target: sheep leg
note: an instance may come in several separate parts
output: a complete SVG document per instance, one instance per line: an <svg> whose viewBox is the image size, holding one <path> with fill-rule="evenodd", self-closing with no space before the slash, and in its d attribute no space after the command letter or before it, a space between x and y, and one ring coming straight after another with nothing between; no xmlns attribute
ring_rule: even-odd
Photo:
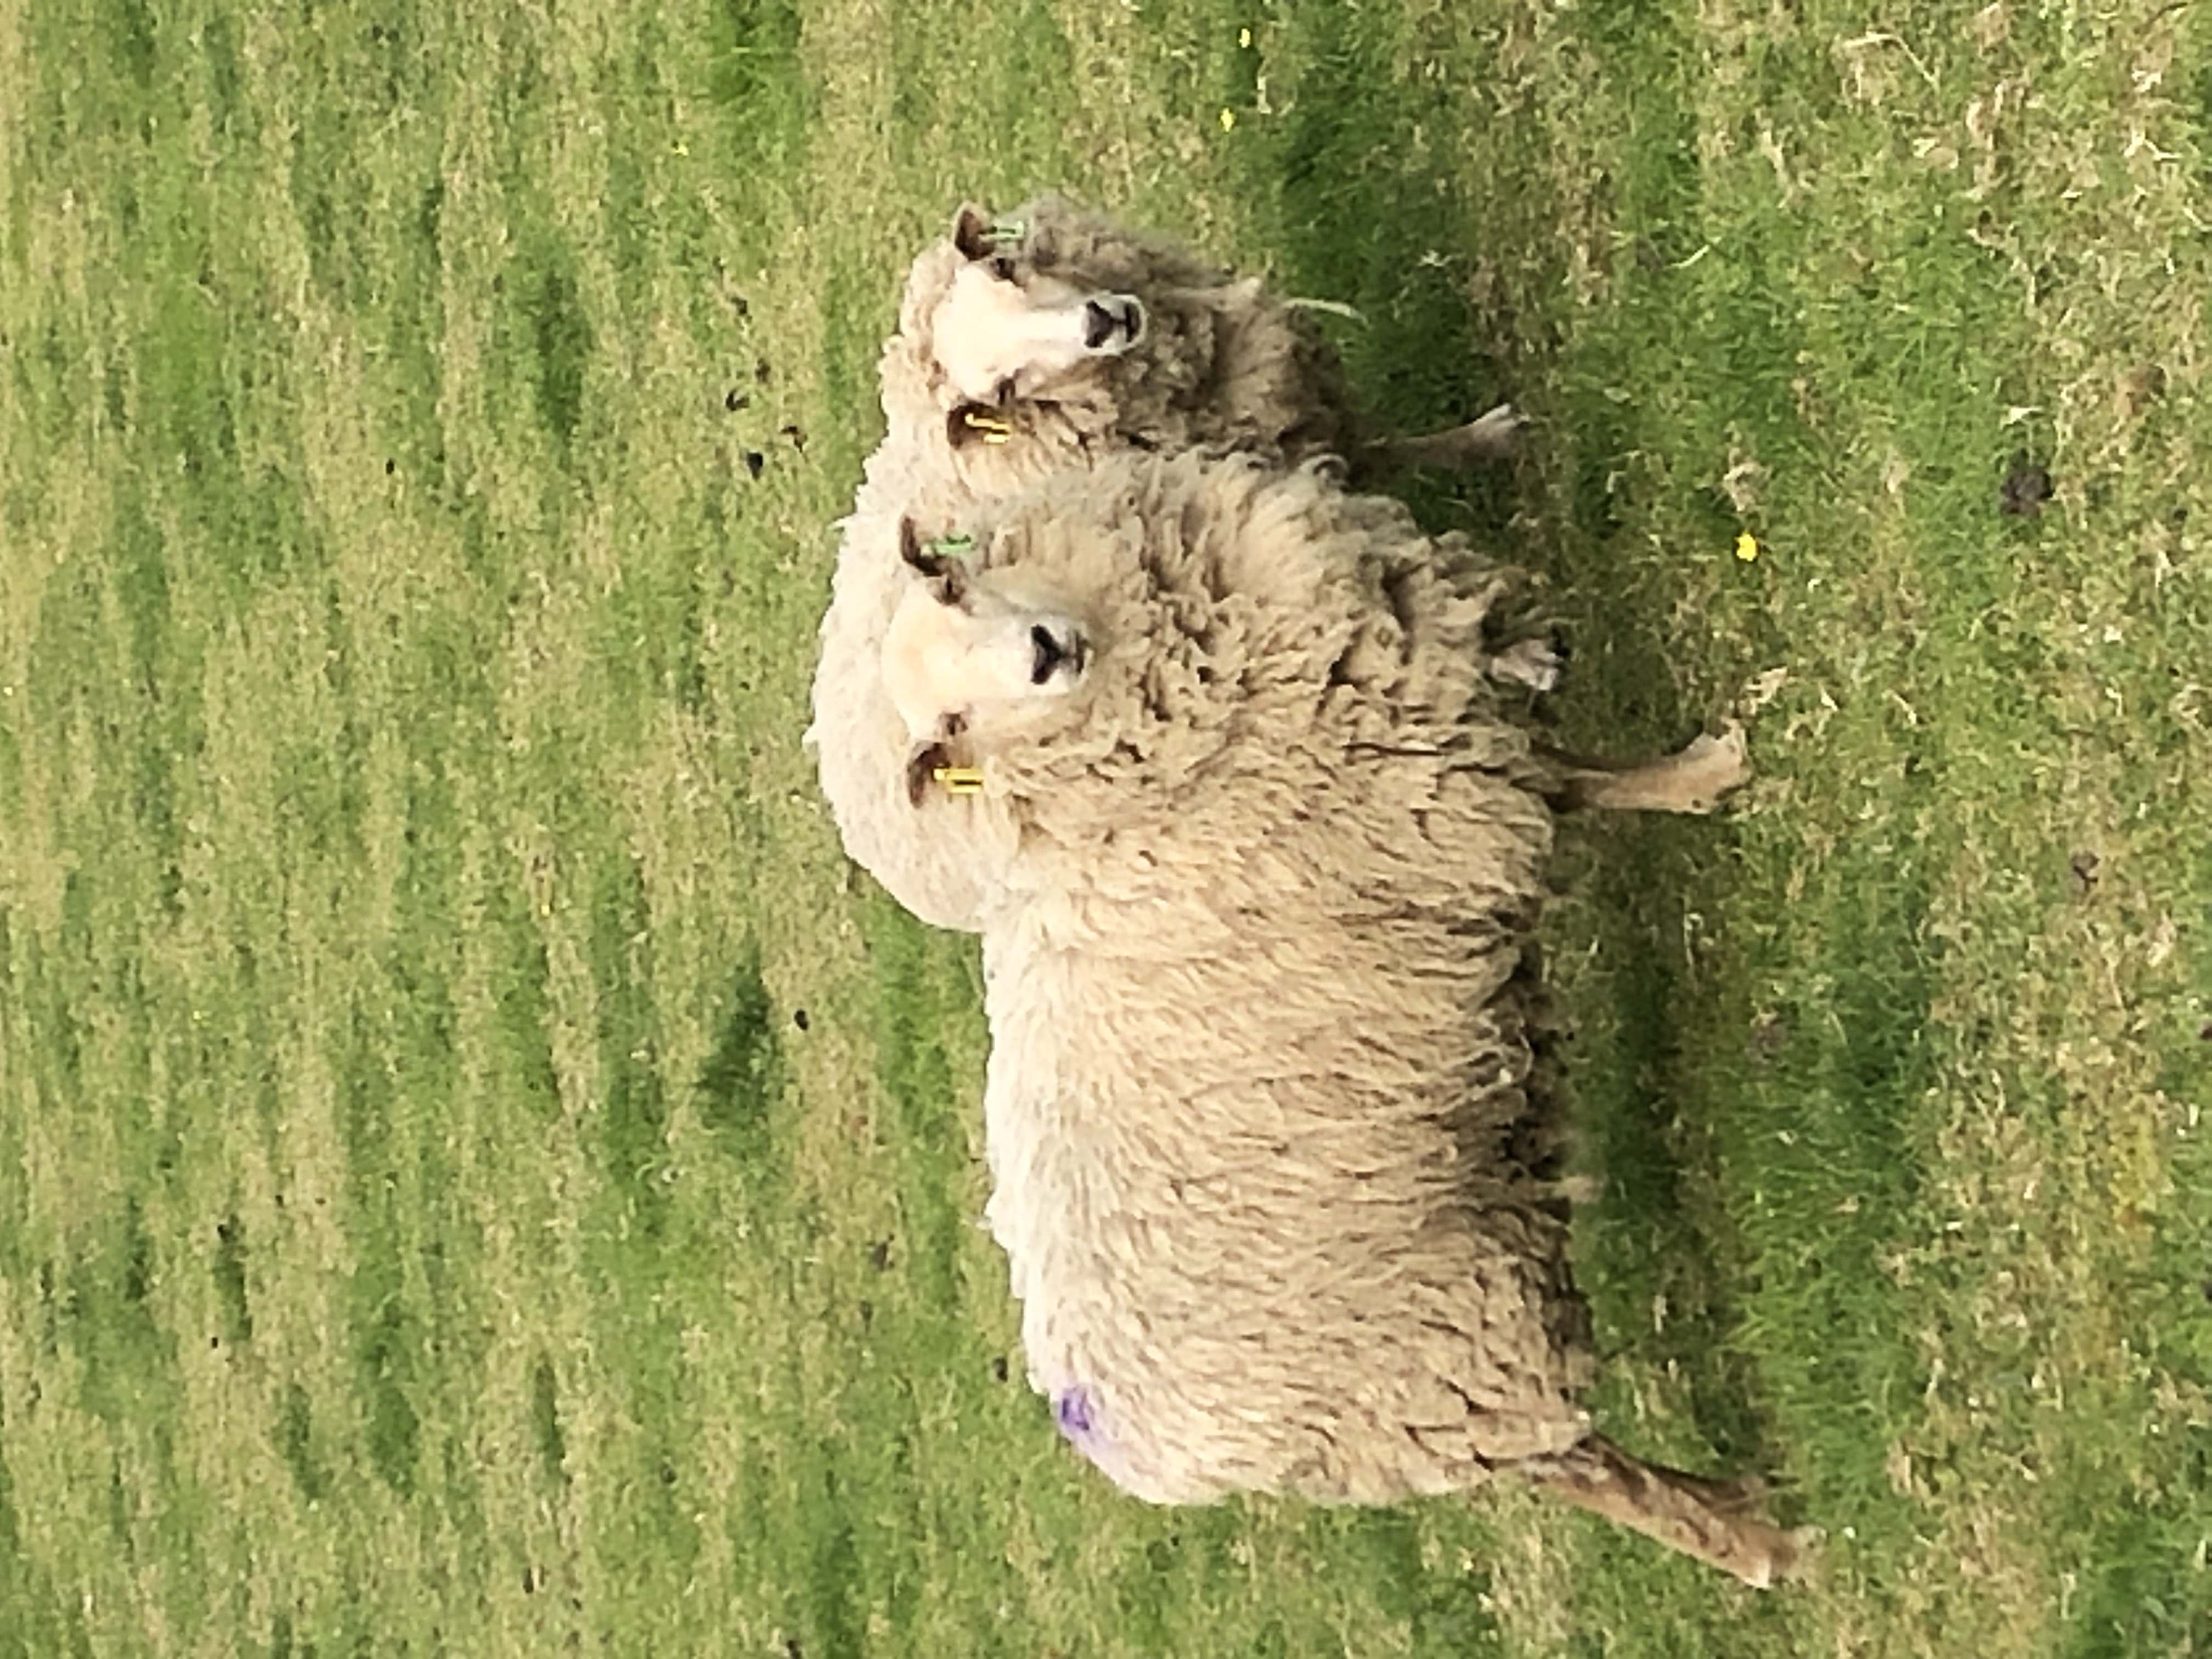
<svg viewBox="0 0 2212 1659"><path fill-rule="evenodd" d="M1474 420L1448 430L1418 436L1382 440L1370 447L1372 458L1385 469L1432 467L1462 468L1510 457L1518 450L1521 417L1510 404L1497 406Z"/></svg>
<svg viewBox="0 0 2212 1659"><path fill-rule="evenodd" d="M1656 761L1622 767L1607 766L1547 750L1540 751L1559 769L1547 791L1560 811L1591 807L1702 814L1711 811L1720 799L1750 777L1750 771L1742 726L1731 721L1718 738L1702 734L1680 751Z"/></svg>
<svg viewBox="0 0 2212 1659"><path fill-rule="evenodd" d="M1762 1589L1797 1574L1820 1534L1816 1528L1783 1529L1759 1516L1759 1488L1753 1482L1714 1480L1642 1462L1595 1434L1565 1453L1530 1459L1514 1466L1516 1471L1556 1498L1632 1529Z"/></svg>

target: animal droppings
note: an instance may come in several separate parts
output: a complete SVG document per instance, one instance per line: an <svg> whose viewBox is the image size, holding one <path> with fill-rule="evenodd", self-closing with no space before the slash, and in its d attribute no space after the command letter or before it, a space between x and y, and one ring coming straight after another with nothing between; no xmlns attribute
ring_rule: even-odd
<svg viewBox="0 0 2212 1659"><path fill-rule="evenodd" d="M2092 851L2078 850L2072 854L2069 863L2069 881L2073 892L2077 898L2086 898L2096 885L2100 859Z"/></svg>
<svg viewBox="0 0 2212 1659"><path fill-rule="evenodd" d="M2053 485L2050 472L2041 465L2031 464L2024 451L2015 454L2001 487L2000 511L2007 515L2032 518L2039 516L2044 504L2052 497Z"/></svg>

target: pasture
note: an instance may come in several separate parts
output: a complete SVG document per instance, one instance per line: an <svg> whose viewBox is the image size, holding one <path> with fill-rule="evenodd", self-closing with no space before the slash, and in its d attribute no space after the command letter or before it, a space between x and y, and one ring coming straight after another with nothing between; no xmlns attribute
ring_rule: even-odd
<svg viewBox="0 0 2212 1659"><path fill-rule="evenodd" d="M766 1655L766 1659L1925 1655L2179 1659L2212 1644L2212 12L2163 0L677 0L659 7L0 1L0 1656ZM1626 1446L1690 1467L1762 1468L1780 1516L1829 1529L1819 1578L1765 1597L1510 1490L1364 1515L1260 1501L1176 1514L1133 1504L1066 1450L1023 1382L1002 1261L979 1228L981 1027L973 947L914 926L842 860L798 742L838 515L881 428L873 366L906 261L969 196L1001 205L1060 185L1358 316L1330 319L1369 407L1406 431L1518 403L1532 441L1508 469L1407 486L1425 523L1481 533L1549 577L1573 653L1559 732L1583 749L1651 750L1738 712L1760 776L1725 819L1573 824L1547 936L1583 1119L1578 1263L1608 1361L1598 1422Z"/></svg>

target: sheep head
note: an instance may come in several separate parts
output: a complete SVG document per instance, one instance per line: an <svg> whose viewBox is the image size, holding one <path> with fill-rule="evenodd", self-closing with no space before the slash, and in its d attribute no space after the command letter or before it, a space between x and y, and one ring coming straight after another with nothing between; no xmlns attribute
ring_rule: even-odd
<svg viewBox="0 0 2212 1659"><path fill-rule="evenodd" d="M1007 435L1002 410L1018 400L1048 400L1097 360L1122 356L1143 342L1149 325L1146 306L1136 295L1100 287L1058 265L1048 238L1032 238L1027 219L1000 220L971 203L957 215L951 240L961 259L931 321L936 362L951 389L962 401L947 431L954 444Z"/></svg>
<svg viewBox="0 0 2212 1659"><path fill-rule="evenodd" d="M1034 720L1036 706L1066 697L1083 684L1092 656L1089 635L1080 622L1004 580L978 582L965 562L975 544L964 535L924 541L908 518L900 526L902 557L915 579L902 598L885 635L882 665L884 687L915 744L906 774L909 799L920 805L933 781L957 793L981 788L981 771L958 764L952 747L979 719L988 729L1020 728Z"/></svg>
<svg viewBox="0 0 2212 1659"><path fill-rule="evenodd" d="M1217 357L1220 307L1248 307L1255 289L1226 279L1170 247L1048 197L1001 216L973 204L962 208L947 235L914 262L901 302L899 331L887 343L882 365L884 405L895 428L907 425L973 494L997 495L1041 477L1076 456L1121 448L1174 450L1198 442L1236 441L1244 434L1236 418L1210 409L1221 392Z"/></svg>

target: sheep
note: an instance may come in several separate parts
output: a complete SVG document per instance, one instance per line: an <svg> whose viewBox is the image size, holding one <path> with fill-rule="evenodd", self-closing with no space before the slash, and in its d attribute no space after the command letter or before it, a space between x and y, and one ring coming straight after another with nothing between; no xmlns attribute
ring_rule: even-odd
<svg viewBox="0 0 2212 1659"><path fill-rule="evenodd" d="M1571 1282L1558 1163L1563 1120L1530 941L1559 805L1705 809L1747 775L1740 731L1650 765L1612 773L1553 756L1528 737L1494 669L1529 640L1535 609L1518 574L1484 563L1462 538L1424 538L1396 503L1347 494L1316 472L1196 454L1115 459L978 510L966 543L903 538L909 576L883 637L882 683L915 744L903 785L917 814L958 810L991 826L992 878L980 915L991 1043L985 1094L988 1228L1006 1253L1030 1376L1066 1437L1121 1489L1155 1504L1203 1504L1243 1490L1366 1504L1470 1488L1508 1473L1762 1587L1790 1574L1810 1540L1758 1517L1754 1490L1644 1464L1595 1432L1578 1397L1595 1371L1587 1311Z"/></svg>
<svg viewBox="0 0 2212 1659"><path fill-rule="evenodd" d="M1510 453L1518 420L1507 404L1459 428L1417 438L1362 441L1335 353L1303 308L1271 293L1259 278L1237 278L1156 237L1048 195L1000 217L971 203L958 210L950 234L915 259L901 301L899 332L887 343L880 368L887 420L977 498L990 498L1063 465L1113 449L1237 448L1282 463L1338 457L1361 476L1402 466L1460 465Z"/></svg>
<svg viewBox="0 0 2212 1659"><path fill-rule="evenodd" d="M1154 238L1047 196L1001 219L971 204L958 210L951 234L914 262L879 369L888 434L872 458L841 540L832 599L823 624L807 742L846 852L907 908L935 926L971 932L988 861L989 821L919 836L884 762L906 745L872 673L873 655L898 587L894 537L901 522L923 523L933 536L953 526L972 506L1097 456L1129 450L1238 449L1280 463L1346 458L1364 472L1399 465L1462 463L1510 452L1517 419L1507 405L1445 434L1381 442L1359 441L1334 353L1305 316L1251 278L1236 279Z"/></svg>

